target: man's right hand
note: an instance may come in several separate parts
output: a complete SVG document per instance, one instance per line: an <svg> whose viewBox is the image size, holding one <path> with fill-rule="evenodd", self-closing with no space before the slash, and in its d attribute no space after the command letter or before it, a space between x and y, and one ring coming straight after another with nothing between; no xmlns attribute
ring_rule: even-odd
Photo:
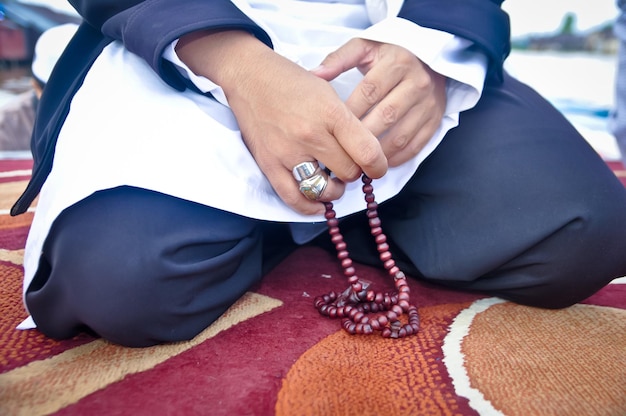
<svg viewBox="0 0 626 416"><path fill-rule="evenodd" d="M237 31L197 32L181 38L177 46L177 54L194 73L204 76L222 87L239 125L244 141L259 166L283 201L296 210L305 214L320 214L324 212L324 206L301 195L291 169L301 162L318 161L332 171L335 178L331 179L319 200L332 201L341 197L345 189L345 182L355 181L363 172L373 178L379 178L387 172L387 161L378 139L372 134L341 100L329 83L276 53L247 32Z"/></svg>

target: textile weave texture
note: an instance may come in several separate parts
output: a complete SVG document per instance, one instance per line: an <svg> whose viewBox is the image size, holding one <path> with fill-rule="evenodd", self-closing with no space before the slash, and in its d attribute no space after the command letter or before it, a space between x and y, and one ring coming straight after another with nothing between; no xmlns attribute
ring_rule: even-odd
<svg viewBox="0 0 626 416"><path fill-rule="evenodd" d="M318 248L302 247L289 256L211 326L188 342L139 349L125 348L84 334L63 342L48 339L36 330L18 331L15 327L27 316L21 300L23 250L33 211L11 218L7 211L29 180L31 160L3 160L0 169L0 415L78 415L93 414L126 415L476 415L625 415L626 407L626 284L613 283L583 302L567 309L548 310L526 307L474 293L457 292L410 279L413 302L420 308L421 330L418 335L399 340L368 336L350 336L340 329L340 321L324 318L313 308L313 297L333 290L341 291L347 286L335 256ZM382 272L372 267L357 265L357 273L380 290L392 288ZM609 164L626 185L626 172L620 163Z"/></svg>

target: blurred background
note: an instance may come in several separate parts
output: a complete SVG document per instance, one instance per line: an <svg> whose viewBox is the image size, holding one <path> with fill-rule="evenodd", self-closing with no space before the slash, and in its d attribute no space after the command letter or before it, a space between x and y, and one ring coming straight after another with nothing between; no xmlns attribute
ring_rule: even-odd
<svg viewBox="0 0 626 416"><path fill-rule="evenodd" d="M506 69L513 75L532 86L541 93L558 108L605 159L611 161L620 160L620 152L613 136L609 132L608 121L615 104L615 87L618 59L617 55L619 42L613 30L619 11L616 0L505 0L502 5L511 18L512 52L505 64Z"/></svg>
<svg viewBox="0 0 626 416"><path fill-rule="evenodd" d="M615 102L614 91L617 62L618 41L613 32L613 27L618 14L616 0L505 0L502 7L510 14L513 50L506 62L506 69L516 77L534 87L556 106L577 128L606 160L619 160L620 154L613 137L609 132L607 123ZM30 88L30 64L35 43L39 35L48 28L65 23L78 21L78 17L66 0L0 0L0 110L17 95Z"/></svg>

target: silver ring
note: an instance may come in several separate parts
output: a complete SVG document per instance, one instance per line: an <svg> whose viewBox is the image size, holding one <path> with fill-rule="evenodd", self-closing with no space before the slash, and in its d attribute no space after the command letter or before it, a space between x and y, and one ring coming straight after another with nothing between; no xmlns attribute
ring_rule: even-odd
<svg viewBox="0 0 626 416"><path fill-rule="evenodd" d="M319 200L327 185L328 185L328 181L324 173L319 173L307 178L299 181L299 189L302 194L310 200L316 201Z"/></svg>
<svg viewBox="0 0 626 416"><path fill-rule="evenodd" d="M319 164L316 162L304 162L296 165L292 170L293 175L295 179L299 182L310 178L319 173Z"/></svg>

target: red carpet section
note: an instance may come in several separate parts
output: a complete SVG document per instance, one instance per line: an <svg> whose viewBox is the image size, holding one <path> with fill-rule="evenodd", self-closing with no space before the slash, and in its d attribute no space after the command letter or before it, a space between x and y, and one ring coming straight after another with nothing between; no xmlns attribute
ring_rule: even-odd
<svg viewBox="0 0 626 416"><path fill-rule="evenodd" d="M272 271L257 289L248 293L214 324L191 341L142 349L123 348L85 335L61 342L47 339L36 330L20 331L14 329L27 315L21 303L22 256L32 213L9 218L8 209L25 185L32 165L29 161L0 161L0 415L45 415L125 414L142 415L182 414L189 415L465 415L494 414L517 415L626 415L626 284L611 284L585 302L563 310L544 310L525 307L487 297L447 290L411 280L412 299L419 307L423 326L417 336L396 340L348 335L339 329L339 322L322 318L312 306L314 296L346 287L335 257L316 248L301 248ZM391 286L377 269L357 265L358 274L382 290ZM620 164L610 165L626 185L626 173Z"/></svg>

